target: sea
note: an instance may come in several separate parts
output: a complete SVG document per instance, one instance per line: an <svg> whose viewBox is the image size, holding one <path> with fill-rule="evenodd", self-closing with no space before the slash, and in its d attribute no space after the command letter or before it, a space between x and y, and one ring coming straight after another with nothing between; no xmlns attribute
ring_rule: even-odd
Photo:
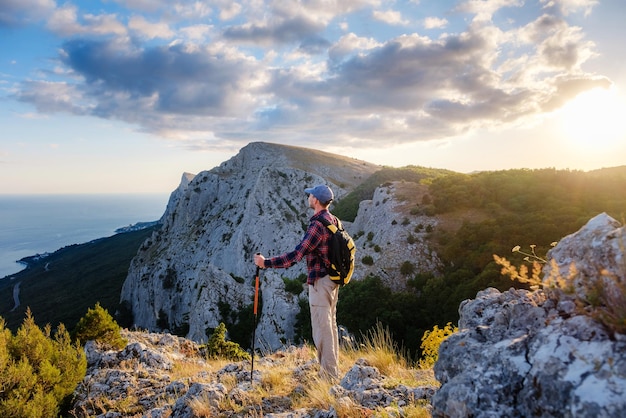
<svg viewBox="0 0 626 418"><path fill-rule="evenodd" d="M22 258L40 254L51 253L65 246L84 243L97 239L114 235L117 229L127 227L140 222L158 221L165 211L170 193L159 194L95 194L73 195L0 195L0 279L6 278L24 269L25 265L17 262Z"/></svg>

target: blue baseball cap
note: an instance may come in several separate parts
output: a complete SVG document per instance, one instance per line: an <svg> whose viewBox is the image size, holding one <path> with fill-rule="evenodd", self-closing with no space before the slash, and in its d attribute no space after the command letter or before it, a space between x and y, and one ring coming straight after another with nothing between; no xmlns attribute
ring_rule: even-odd
<svg viewBox="0 0 626 418"><path fill-rule="evenodd" d="M328 186L324 185L318 185L312 188L306 188L304 193L311 194L316 198L322 203L326 204L334 199L334 195L332 191Z"/></svg>

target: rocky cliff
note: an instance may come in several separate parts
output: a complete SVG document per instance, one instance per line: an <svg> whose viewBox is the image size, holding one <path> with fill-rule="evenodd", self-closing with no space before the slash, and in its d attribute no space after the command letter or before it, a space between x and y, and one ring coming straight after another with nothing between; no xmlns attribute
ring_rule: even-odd
<svg viewBox="0 0 626 418"><path fill-rule="evenodd" d="M562 239L549 253L544 269L545 287L534 291L512 289L503 293L491 288L479 292L474 300L465 300L460 307L459 331L442 343L434 375L443 384L432 400L434 417L626 417L626 340L624 318L626 302L626 228L604 213L591 220L579 231ZM559 275L561 285L551 280Z"/></svg>
<svg viewBox="0 0 626 418"><path fill-rule="evenodd" d="M321 183L329 184L339 200L380 167L369 163L309 149L262 143L252 143L242 149L237 155L213 169L194 175L185 173L179 186L172 194L162 219L162 228L143 244L132 262L120 298L132 310L135 326L150 330L169 329L198 342L206 341L210 329L215 328L227 313L238 311L252 303L254 266L251 258L256 251L271 256L293 249L300 240L312 214L307 203L303 188ZM395 197L395 184L389 184L377 190L373 200L362 202L354 224L346 223L347 230L357 237L358 261L366 254L378 259L374 267L359 263L354 280L373 272L394 282L391 277L403 260L412 260L418 269L432 270L440 263L425 243L423 234L417 234L407 246L407 235L420 223L427 224L435 222L432 218L414 216L403 222L402 205ZM264 271L261 276L262 310L256 332L258 339L256 347L278 348L293 339L295 318L299 311L298 296L285 291L282 277L295 279L305 272L305 261L289 269ZM380 246L388 249L384 257L380 252Z"/></svg>

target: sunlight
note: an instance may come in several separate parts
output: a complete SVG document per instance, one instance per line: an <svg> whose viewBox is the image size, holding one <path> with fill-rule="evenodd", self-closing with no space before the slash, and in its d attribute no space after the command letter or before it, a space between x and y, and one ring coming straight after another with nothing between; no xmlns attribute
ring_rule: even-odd
<svg viewBox="0 0 626 418"><path fill-rule="evenodd" d="M615 90L596 89L591 91L580 94L573 100L563 107L561 114L564 132L574 146L581 148L588 152L607 150L607 148L615 148L622 143L626 135L626 102L618 96Z"/></svg>

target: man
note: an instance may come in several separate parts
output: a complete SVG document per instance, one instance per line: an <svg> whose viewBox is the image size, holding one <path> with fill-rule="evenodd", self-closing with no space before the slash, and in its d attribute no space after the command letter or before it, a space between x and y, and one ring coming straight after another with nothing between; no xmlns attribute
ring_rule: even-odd
<svg viewBox="0 0 626 418"><path fill-rule="evenodd" d="M336 319L336 307L338 299L338 285L330 280L327 269L330 264L328 257L330 233L326 227L318 220L323 217L337 225L337 219L329 212L328 208L334 197L332 190L327 185L318 185L312 188L304 189L308 196L309 207L314 210L314 214L310 219L308 228L303 238L293 251L271 258L265 258L261 253L254 256L254 263L261 268L288 268L306 256L307 269L308 273L307 278L313 340L317 350L317 356L320 366L320 376L327 378L334 379L338 378L338 353L339 349L338 334Z"/></svg>

